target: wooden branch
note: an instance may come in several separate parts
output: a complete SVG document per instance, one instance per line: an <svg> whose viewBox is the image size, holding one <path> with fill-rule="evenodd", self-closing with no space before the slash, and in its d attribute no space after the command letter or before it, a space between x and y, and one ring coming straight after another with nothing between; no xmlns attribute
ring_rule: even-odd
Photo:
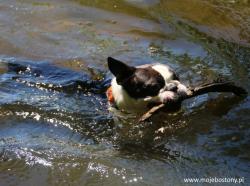
<svg viewBox="0 0 250 186"><path fill-rule="evenodd" d="M208 84L202 85L193 89L190 89L189 94L183 99L186 99L200 95L205 94L211 92L231 92L238 96L245 95L247 94L246 90L241 87L234 85L234 83L230 82L213 82Z"/></svg>
<svg viewBox="0 0 250 186"><path fill-rule="evenodd" d="M186 96L179 96L179 100L175 101L175 102L170 104L166 104L162 103L158 105L153 107L147 112L139 119L139 122L142 122L147 120L154 114L158 112L164 108L169 107L174 104L180 103L184 100L187 99L204 94L211 92L231 92L238 96L245 95L247 94L247 91L241 87L235 85L231 82L212 82L214 83L210 83L199 86L195 88L190 88Z"/></svg>
<svg viewBox="0 0 250 186"><path fill-rule="evenodd" d="M139 120L139 122L141 122L145 121L158 111L164 107L165 107L165 104L162 103L162 104L152 107L149 111L142 115L142 116Z"/></svg>

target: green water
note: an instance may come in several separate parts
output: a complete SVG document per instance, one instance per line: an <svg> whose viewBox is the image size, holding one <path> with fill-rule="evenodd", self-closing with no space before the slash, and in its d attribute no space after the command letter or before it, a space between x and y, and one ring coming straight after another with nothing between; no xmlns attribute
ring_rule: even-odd
<svg viewBox="0 0 250 186"><path fill-rule="evenodd" d="M36 1L32 0L11 0L9 1L0 1L0 172L0 185L125 185L191 185L184 182L184 178L244 178L245 185L249 185L250 171L250 105L249 96L239 98L229 94L210 94L191 99L184 102L180 111L173 113L160 113L154 116L151 122L136 125L135 118L127 114L109 111L105 95L105 91L112 77L107 68L106 59L110 55L133 65L157 62L170 65L179 74L181 81L188 85L196 85L214 80L220 77L232 81L250 91L249 77L250 73L250 5L248 0L221 1L217 0L165 0L81 0L77 1L67 0ZM205 185L199 182L194 185ZM235 185L233 182L224 185Z"/></svg>

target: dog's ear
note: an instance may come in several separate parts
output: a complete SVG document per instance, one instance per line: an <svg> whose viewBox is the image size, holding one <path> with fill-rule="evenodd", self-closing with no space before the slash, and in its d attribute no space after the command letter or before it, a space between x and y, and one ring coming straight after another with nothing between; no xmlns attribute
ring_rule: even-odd
<svg viewBox="0 0 250 186"><path fill-rule="evenodd" d="M127 65L124 63L111 57L108 57L107 60L108 61L108 65L109 69L116 78L118 84L120 84L126 79L129 77L135 72L136 68L131 66Z"/></svg>

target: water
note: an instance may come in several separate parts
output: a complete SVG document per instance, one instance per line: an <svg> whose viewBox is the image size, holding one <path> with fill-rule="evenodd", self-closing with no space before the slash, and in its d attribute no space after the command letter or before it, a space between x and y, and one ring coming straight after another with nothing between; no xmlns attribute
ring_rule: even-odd
<svg viewBox="0 0 250 186"><path fill-rule="evenodd" d="M160 113L152 118L151 122L137 125L133 116L116 111L109 112L105 92L111 80L111 74L107 71L106 57L111 56L116 57L132 65L139 65L156 61L170 65L179 73L182 81L189 85L196 85L221 77L231 80L250 91L249 79L250 57L250 5L248 1L220 1L214 0L198 1L163 1L153 0L95 1L81 0L77 1L55 0L44 2L29 0L13 0L0 2L0 154L0 185L185 185L183 178L192 177L232 177L245 178L245 185L249 185L250 165L250 115L250 103L249 96L240 98L227 94L209 94L184 102L180 111L173 113Z"/></svg>

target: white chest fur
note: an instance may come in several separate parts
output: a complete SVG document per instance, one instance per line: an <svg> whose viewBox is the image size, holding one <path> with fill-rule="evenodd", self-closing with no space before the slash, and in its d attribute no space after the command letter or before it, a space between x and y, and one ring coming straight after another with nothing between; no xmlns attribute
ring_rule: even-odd
<svg viewBox="0 0 250 186"><path fill-rule="evenodd" d="M128 93L124 90L122 86L117 84L116 79L115 77L112 81L111 85L112 87L112 93L116 104L119 109L121 109L129 111L134 111L145 110L147 107L148 102L143 99L135 99L128 95Z"/></svg>

